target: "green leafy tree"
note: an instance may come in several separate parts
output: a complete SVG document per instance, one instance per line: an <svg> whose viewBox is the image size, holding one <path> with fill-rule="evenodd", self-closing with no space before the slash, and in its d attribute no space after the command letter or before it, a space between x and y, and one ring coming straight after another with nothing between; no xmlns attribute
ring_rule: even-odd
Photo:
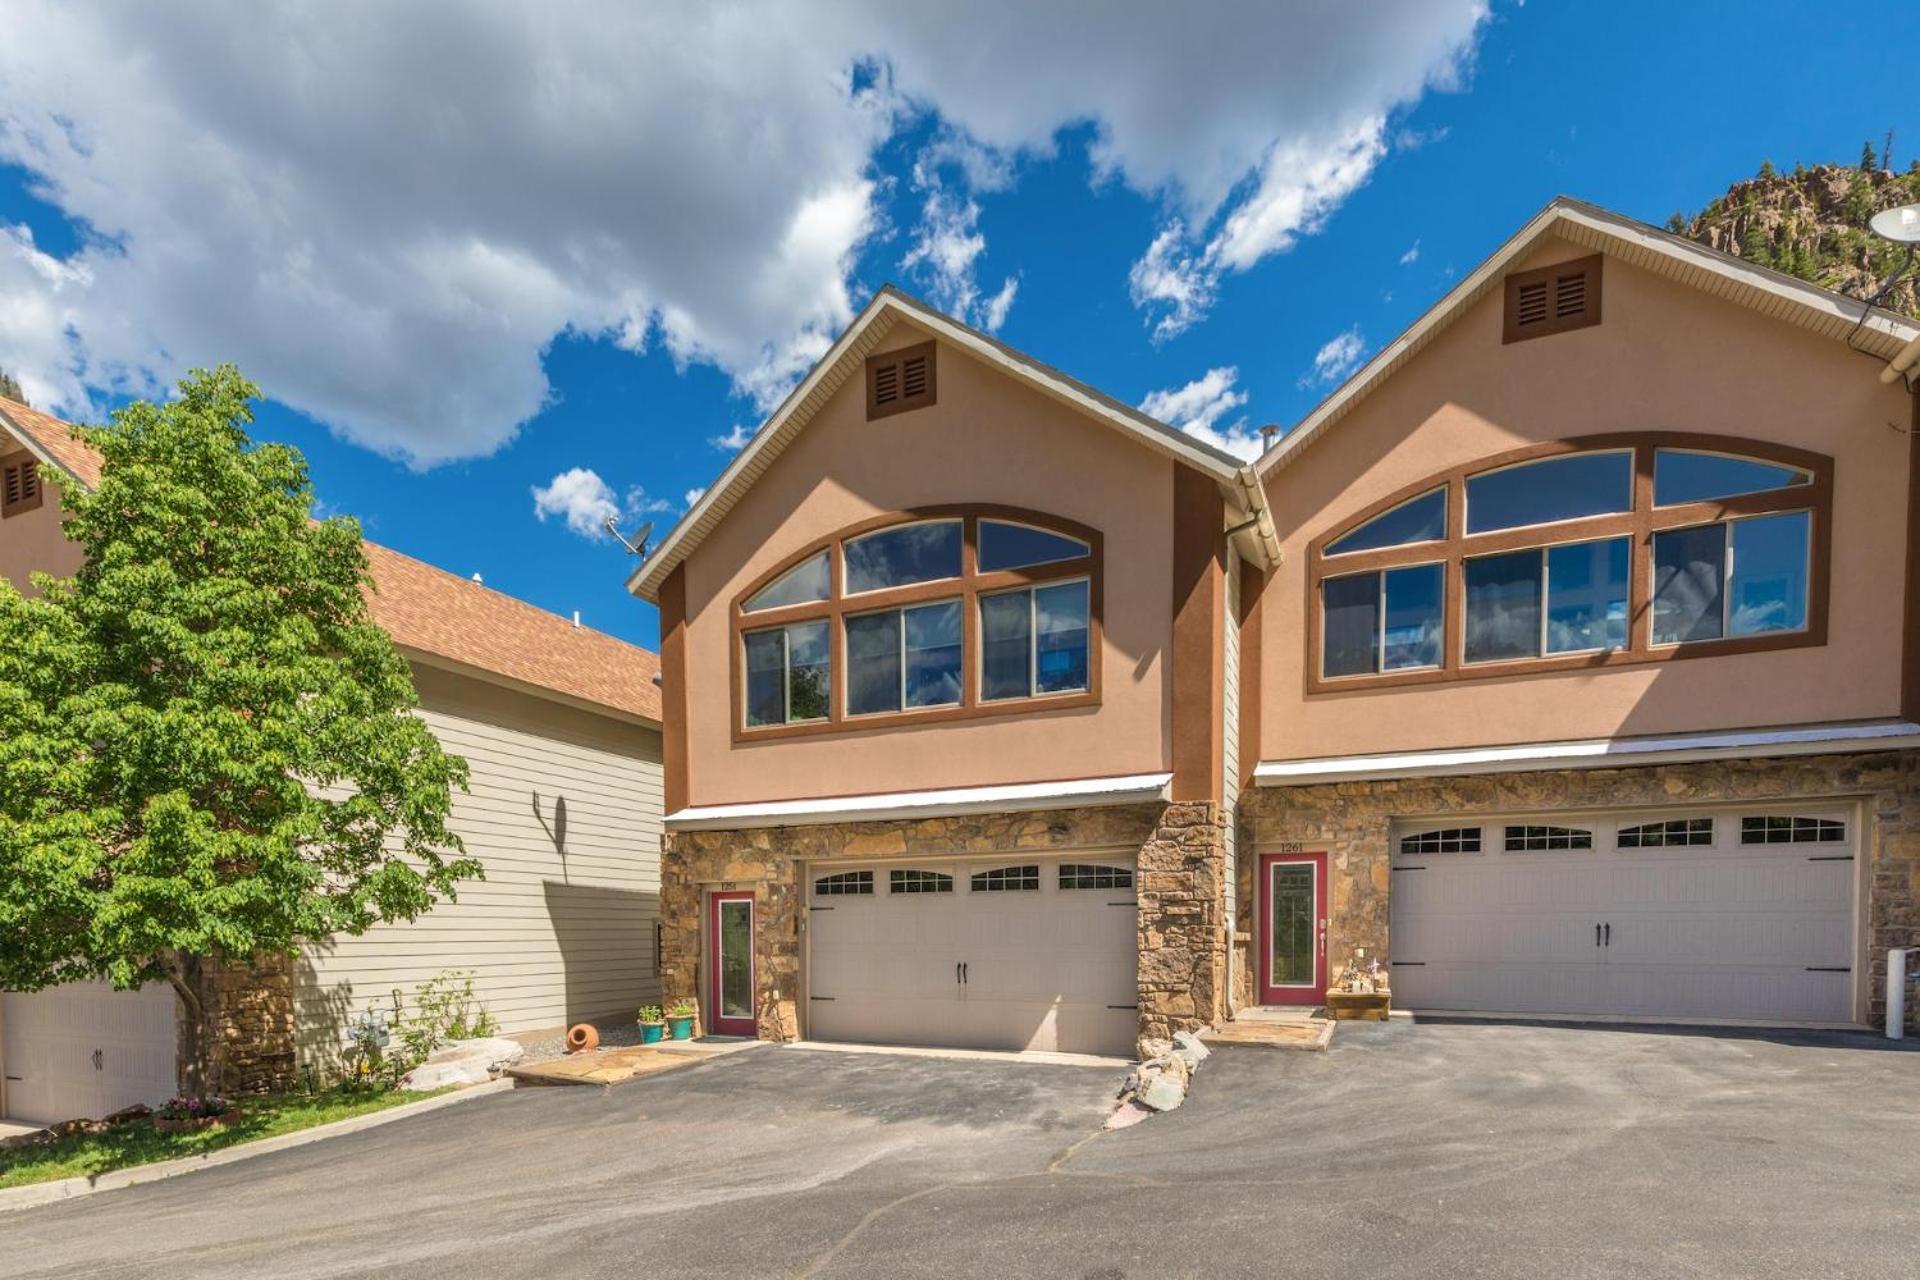
<svg viewBox="0 0 1920 1280"><path fill-rule="evenodd" d="M25 397L18 381L4 369L0 369L0 396L21 403L25 403Z"/></svg>
<svg viewBox="0 0 1920 1280"><path fill-rule="evenodd" d="M409 669L387 634L371 621L362 592L370 580L356 521L312 521L309 473L296 449L248 441L254 387L228 366L190 374L168 404L134 403L83 435L105 460L97 489L65 486L66 532L86 553L73 580L36 575L37 599L0 580L0 988L27 989L100 976L123 988L164 978L187 1006L180 1034L189 1087L218 1090L225 1056L203 997L207 962L232 963L423 913L481 870L447 826L452 790L466 785L466 762L445 753L420 717Z"/></svg>

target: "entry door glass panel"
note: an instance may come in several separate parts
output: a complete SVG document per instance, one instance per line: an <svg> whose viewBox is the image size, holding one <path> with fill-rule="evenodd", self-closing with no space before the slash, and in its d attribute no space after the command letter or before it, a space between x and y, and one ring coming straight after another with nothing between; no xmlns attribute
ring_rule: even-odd
<svg viewBox="0 0 1920 1280"><path fill-rule="evenodd" d="M752 973L752 903L747 900L724 900L719 903L720 1016L729 1019L753 1018Z"/></svg>
<svg viewBox="0 0 1920 1280"><path fill-rule="evenodd" d="M1310 986L1316 983L1315 924L1315 869L1311 863L1276 863L1271 866L1270 908L1272 915L1270 933L1269 986Z"/></svg>

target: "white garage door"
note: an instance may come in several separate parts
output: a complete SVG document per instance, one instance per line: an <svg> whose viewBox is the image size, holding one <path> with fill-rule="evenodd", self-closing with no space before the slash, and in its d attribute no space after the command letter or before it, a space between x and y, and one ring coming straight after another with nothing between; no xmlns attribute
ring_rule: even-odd
<svg viewBox="0 0 1920 1280"><path fill-rule="evenodd" d="M1391 917L1392 980L1396 1005L1402 1008L1754 1020L1852 1021L1855 878L1853 814L1847 807L1785 810L1683 810L1622 816L1558 815L1451 819L1399 826L1393 834Z"/></svg>
<svg viewBox="0 0 1920 1280"><path fill-rule="evenodd" d="M135 1103L158 1104L176 1093L175 995L166 984L151 984L133 992L117 992L106 982L71 983L31 994L7 993L0 997L0 1053L6 1079L6 1112L10 1118L47 1122L78 1118L98 1118Z"/></svg>
<svg viewBox="0 0 1920 1280"><path fill-rule="evenodd" d="M1137 917L1131 859L1086 855L1052 859L1017 857L974 862L926 862L814 868L809 872L808 1035L812 1040L1131 1055L1137 1034Z"/></svg>

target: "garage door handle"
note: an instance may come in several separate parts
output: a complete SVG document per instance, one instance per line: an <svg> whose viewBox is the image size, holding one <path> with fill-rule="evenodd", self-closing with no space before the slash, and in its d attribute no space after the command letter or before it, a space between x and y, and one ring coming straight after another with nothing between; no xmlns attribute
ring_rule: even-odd
<svg viewBox="0 0 1920 1280"><path fill-rule="evenodd" d="M92 1062L93 1066L96 1071L103 1070L103 1051L99 1049L95 1049L92 1054Z"/></svg>
<svg viewBox="0 0 1920 1280"><path fill-rule="evenodd" d="M1595 929L1595 944L1598 949L1602 944L1602 925L1596 922Z"/></svg>
<svg viewBox="0 0 1920 1280"><path fill-rule="evenodd" d="M961 983L962 979L961 975L962 971L962 966L960 962L956 962L955 970L956 972L956 984Z"/></svg>
<svg viewBox="0 0 1920 1280"><path fill-rule="evenodd" d="M1605 925L1605 946L1610 948L1611 942L1611 925L1608 921Z"/></svg>
<svg viewBox="0 0 1920 1280"><path fill-rule="evenodd" d="M968 962L961 963L961 980L963 984L968 984L970 981L969 967Z"/></svg>

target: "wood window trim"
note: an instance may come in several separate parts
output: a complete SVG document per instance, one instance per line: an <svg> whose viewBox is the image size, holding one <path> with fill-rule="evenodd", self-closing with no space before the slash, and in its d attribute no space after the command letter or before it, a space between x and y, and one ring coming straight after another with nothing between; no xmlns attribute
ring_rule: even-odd
<svg viewBox="0 0 1920 1280"><path fill-rule="evenodd" d="M1771 443L1702 433L1640 432L1582 436L1508 451L1449 469L1388 495L1309 543L1306 580L1307 658L1303 691L1316 695L1605 668L1826 645L1827 641L1832 531L1833 461L1825 455ZM1733 517L1802 510L1811 513L1807 624L1803 630L1654 646L1651 642L1652 540L1656 531L1720 522ZM1465 623L1464 558L1622 536L1629 536L1628 641L1626 648L1468 664L1463 661ZM1332 677L1322 675L1324 631L1322 584L1328 578L1431 562L1445 562L1440 667ZM1467 535L1464 530L1466 479L1487 471L1564 454L1625 449L1634 451L1632 511ZM1777 463L1810 473L1811 483L1781 490L1654 508L1653 463L1658 449L1702 451ZM1448 489L1447 534L1442 539L1327 558L1324 547L1395 506L1438 486Z"/></svg>
<svg viewBox="0 0 1920 1280"><path fill-rule="evenodd" d="M870 421L933 405L937 402L937 363L936 342L928 341L867 357L863 373L866 399L866 417ZM906 394L903 386L896 395L882 403L877 397L877 376L884 370L892 367L896 379L904 383L908 365L917 359L924 360L924 389L916 394Z"/></svg>
<svg viewBox="0 0 1920 1280"><path fill-rule="evenodd" d="M1092 527L1043 512L994 504L953 504L889 512L848 526L810 544L749 583L729 604L731 741L736 745L826 734L843 734L985 718L1053 713L1099 706L1102 700L1104 561L1102 533ZM957 705L848 716L845 711L846 677L845 618L910 605L958 599L962 604L962 701ZM1083 691L986 701L980 698L979 596L1030 586L1044 586L1079 579L1089 581L1088 688ZM744 636L749 633L797 622L828 620L830 689L828 718L796 724L750 726L746 724ZM960 518L963 528L961 576L846 596L843 590L844 543L888 527L921 521ZM979 526L982 519L1012 521L1078 539L1090 547L1087 555L1024 569L978 572ZM829 599L744 613L743 604L795 565L826 550L829 554Z"/></svg>
<svg viewBox="0 0 1920 1280"><path fill-rule="evenodd" d="M0 459L0 518L7 518L41 508L44 500L45 484L38 458L30 452L21 451ZM22 484L31 488L30 494L14 501L5 501L4 492L12 487L13 474L18 468L24 478Z"/></svg>
<svg viewBox="0 0 1920 1280"><path fill-rule="evenodd" d="M1509 274L1504 280L1503 345L1601 324L1602 314L1603 254L1562 261L1531 270ZM1585 274L1585 303L1579 312L1563 317L1552 314L1552 294L1558 279ZM1521 290L1541 285L1547 287L1549 313L1540 322L1522 326L1519 319Z"/></svg>

